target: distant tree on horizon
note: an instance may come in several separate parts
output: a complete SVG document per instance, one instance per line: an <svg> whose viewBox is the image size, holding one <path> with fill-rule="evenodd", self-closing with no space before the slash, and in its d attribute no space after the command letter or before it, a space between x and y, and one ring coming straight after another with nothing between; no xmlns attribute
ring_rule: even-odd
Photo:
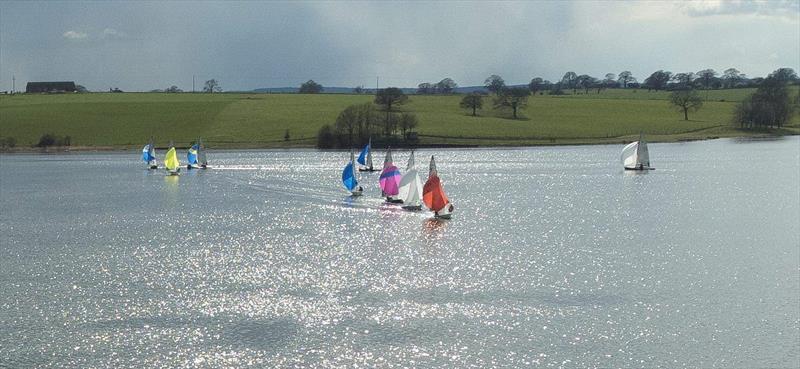
<svg viewBox="0 0 800 369"><path fill-rule="evenodd" d="M493 93L497 94L506 87L505 81L498 75L492 75L484 80L484 85L486 89Z"/></svg>
<svg viewBox="0 0 800 369"><path fill-rule="evenodd" d="M696 75L703 86L708 90L714 78L717 74L716 70L710 69L705 69L697 72Z"/></svg>
<svg viewBox="0 0 800 369"><path fill-rule="evenodd" d="M459 104L461 108L468 109L472 109L472 116L476 116L476 109L482 109L483 105L483 95L474 92L464 96Z"/></svg>
<svg viewBox="0 0 800 369"><path fill-rule="evenodd" d="M798 76L795 71L791 68L787 68L783 67L785 68L780 68L769 74L768 77L772 77L779 81L784 82L790 83L794 82L798 80Z"/></svg>
<svg viewBox="0 0 800 369"><path fill-rule="evenodd" d="M360 94L364 93L364 86L362 85L360 86L355 86L357 87L353 88L353 92L356 94Z"/></svg>
<svg viewBox="0 0 800 369"><path fill-rule="evenodd" d="M409 113L402 113L399 118L399 126L402 132L402 135L404 139L408 138L407 133L413 131L418 125L418 120L415 114Z"/></svg>
<svg viewBox="0 0 800 369"><path fill-rule="evenodd" d="M571 71L565 73L561 80L562 86L573 90L573 94L577 93L576 92L578 75L575 72Z"/></svg>
<svg viewBox="0 0 800 369"><path fill-rule="evenodd" d="M672 78L672 74L668 71L659 70L652 73L649 77L645 79L644 83L648 90L652 89L657 91L665 89L667 85Z"/></svg>
<svg viewBox="0 0 800 369"><path fill-rule="evenodd" d="M588 75L583 75L577 76L576 85L584 89L584 94L588 94L589 89L593 87L597 82L597 79Z"/></svg>
<svg viewBox="0 0 800 369"><path fill-rule="evenodd" d="M308 80L307 82L303 83L300 87L298 92L302 94L315 94L319 93L323 91L323 87L322 85L317 83L313 80Z"/></svg>
<svg viewBox="0 0 800 369"><path fill-rule="evenodd" d="M634 77L630 71L624 71L619 73L618 77L618 81L622 86L622 88L627 88L628 84L636 82L636 78Z"/></svg>
<svg viewBox="0 0 800 369"><path fill-rule="evenodd" d="M220 87L218 82L214 79L211 79L206 81L203 90L203 92L207 93L222 92L222 88Z"/></svg>
<svg viewBox="0 0 800 369"><path fill-rule="evenodd" d="M733 88L745 78L745 75L735 68L727 68L723 73L722 80L723 78L724 83L723 85L728 88Z"/></svg>
<svg viewBox="0 0 800 369"><path fill-rule="evenodd" d="M532 79L528 85L528 87L532 94L533 95L535 96L539 90L540 91L543 87L543 79L539 77L536 77Z"/></svg>
<svg viewBox="0 0 800 369"><path fill-rule="evenodd" d="M518 109L523 108L527 105L527 100L530 93L530 89L519 87L515 87L511 88L506 88L500 91L496 97L494 102L494 106L496 109L503 108L508 108L512 109L513 117L516 120L518 116Z"/></svg>
<svg viewBox="0 0 800 369"><path fill-rule="evenodd" d="M436 89L439 93L446 94L451 94L458 86L455 82L455 81L450 78L445 78L436 84Z"/></svg>
<svg viewBox="0 0 800 369"><path fill-rule="evenodd" d="M683 111L684 115L684 120L688 121L688 111L696 111L702 107L703 101L695 89L684 89L682 90L677 90L672 92L670 96L670 103L678 109Z"/></svg>
<svg viewBox="0 0 800 369"><path fill-rule="evenodd" d="M755 92L737 105L734 115L734 122L739 123L740 127L745 128L765 128L780 127L789 122L797 106L793 107L787 86L790 80L784 79L791 74L780 75L775 72L764 80ZM796 104L800 104L800 97L798 97Z"/></svg>

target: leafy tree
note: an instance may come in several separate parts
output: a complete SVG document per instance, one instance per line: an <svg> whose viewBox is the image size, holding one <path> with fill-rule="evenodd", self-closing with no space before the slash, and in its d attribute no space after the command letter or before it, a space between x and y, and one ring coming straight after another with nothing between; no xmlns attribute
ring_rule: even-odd
<svg viewBox="0 0 800 369"><path fill-rule="evenodd" d="M382 106L386 113L385 126L386 128L385 132L387 136L391 134L393 130L388 129L392 124L390 114L392 110L393 106L404 104L408 101L408 98L400 88L393 87L383 89L379 89L376 95L374 102L377 105Z"/></svg>
<svg viewBox="0 0 800 369"><path fill-rule="evenodd" d="M513 113L513 118L517 120L517 113L518 109L523 108L527 105L527 99L530 94L530 90L526 88L515 87L513 88L506 88L500 91L500 92L496 97L494 101L494 106L496 109L501 108L511 108Z"/></svg>
<svg viewBox="0 0 800 369"><path fill-rule="evenodd" d="M472 94L465 95L462 99L460 103L460 107L466 109L472 109L472 116L476 116L476 109L482 109L483 105L483 95L476 93L470 93Z"/></svg>
<svg viewBox="0 0 800 369"><path fill-rule="evenodd" d="M657 91L662 90L666 88L668 83L672 78L672 74L668 71L659 70L652 73L644 82L648 89L652 89Z"/></svg>
<svg viewBox="0 0 800 369"><path fill-rule="evenodd" d="M357 87L353 88L353 92L356 94L360 94L364 93L364 86L355 86Z"/></svg>
<svg viewBox="0 0 800 369"><path fill-rule="evenodd" d="M219 85L219 84L215 79L211 79L206 81L203 90L203 92L210 93L216 92L220 92L223 90L222 89Z"/></svg>
<svg viewBox="0 0 800 369"><path fill-rule="evenodd" d="M450 78L445 78L436 84L436 88L439 93L446 94L451 94L455 89L458 85Z"/></svg>
<svg viewBox="0 0 800 369"><path fill-rule="evenodd" d="M707 91L709 88L714 78L717 74L717 72L712 69L705 69L705 70L698 71L696 75L698 79L705 88Z"/></svg>
<svg viewBox="0 0 800 369"><path fill-rule="evenodd" d="M798 76L792 68L779 68L770 74L768 77L771 77L781 82L791 83L797 80Z"/></svg>
<svg viewBox="0 0 800 369"><path fill-rule="evenodd" d="M414 114L408 113L402 113L399 118L399 125L402 132L404 138L407 138L407 133L413 131L417 127L418 123L418 119Z"/></svg>
<svg viewBox="0 0 800 369"><path fill-rule="evenodd" d="M678 73L672 76L672 80L677 84L679 89L690 89L692 86L696 78L695 74L692 72L688 72L686 73Z"/></svg>
<svg viewBox="0 0 800 369"><path fill-rule="evenodd" d="M337 133L347 138L347 145L352 147L354 135L357 131L359 116L359 109L358 105L350 105L340 112L336 119L334 127Z"/></svg>
<svg viewBox="0 0 800 369"><path fill-rule="evenodd" d="M418 85L417 94L429 94L433 93L434 89L434 87L431 83L423 82L425 83L421 83Z"/></svg>
<svg viewBox="0 0 800 369"><path fill-rule="evenodd" d="M622 88L627 88L629 83L636 82L636 78L634 77L630 71L624 71L618 74L618 81L622 86Z"/></svg>
<svg viewBox="0 0 800 369"><path fill-rule="evenodd" d="M576 91L577 87L577 82L578 76L575 72L569 71L563 76L561 82L563 87L569 88L573 90L573 95Z"/></svg>
<svg viewBox="0 0 800 369"><path fill-rule="evenodd" d="M501 76L496 75L492 75L484 81L485 88L492 93L499 94L501 90L503 90L506 86L504 81Z"/></svg>
<svg viewBox="0 0 800 369"><path fill-rule="evenodd" d="M87 88L81 85L76 85L76 91L79 93L85 93L89 92Z"/></svg>
<svg viewBox="0 0 800 369"><path fill-rule="evenodd" d="M543 86L543 79L538 77L532 79L528 85L529 89L534 96L535 96L537 92L541 90Z"/></svg>
<svg viewBox="0 0 800 369"><path fill-rule="evenodd" d="M302 84L299 89L299 93L304 94L315 94L319 93L323 91L323 85L319 84L312 80L308 80L308 81Z"/></svg>
<svg viewBox="0 0 800 369"><path fill-rule="evenodd" d="M670 103L678 109L683 111L684 115L684 119L688 121L688 111L697 111L703 105L703 101L698 94L696 90L690 89L685 89L683 90L677 90L672 92L670 96Z"/></svg>
<svg viewBox="0 0 800 369"><path fill-rule="evenodd" d="M744 75L740 73L740 71L734 68L728 68L723 73L723 79L725 87L730 88L736 87L737 84L744 79Z"/></svg>
<svg viewBox="0 0 800 369"><path fill-rule="evenodd" d="M558 82L556 83L551 85L551 87L549 93L551 95L564 95L563 86L562 82Z"/></svg>
<svg viewBox="0 0 800 369"><path fill-rule="evenodd" d="M173 85L168 88L164 90L164 92L169 93L179 93L184 91L174 85Z"/></svg>
<svg viewBox="0 0 800 369"><path fill-rule="evenodd" d="M734 121L740 124L741 128L772 127L780 127L787 123L791 118L793 111L789 91L786 80L780 78L785 76L776 77L772 75L766 78L753 95L749 96L738 105L734 114Z"/></svg>
<svg viewBox="0 0 800 369"><path fill-rule="evenodd" d="M580 75L577 79L576 83L579 87L583 88L585 92L583 93L588 94L589 89L593 87L597 82L597 79L588 75Z"/></svg>

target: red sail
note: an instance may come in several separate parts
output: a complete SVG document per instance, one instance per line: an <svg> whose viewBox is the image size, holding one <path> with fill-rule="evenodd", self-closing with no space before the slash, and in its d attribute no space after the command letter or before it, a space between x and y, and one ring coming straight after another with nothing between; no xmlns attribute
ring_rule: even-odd
<svg viewBox="0 0 800 369"><path fill-rule="evenodd" d="M423 201L428 208L437 212L443 209L449 202L449 201L442 188L439 177L435 174L432 174L423 187Z"/></svg>

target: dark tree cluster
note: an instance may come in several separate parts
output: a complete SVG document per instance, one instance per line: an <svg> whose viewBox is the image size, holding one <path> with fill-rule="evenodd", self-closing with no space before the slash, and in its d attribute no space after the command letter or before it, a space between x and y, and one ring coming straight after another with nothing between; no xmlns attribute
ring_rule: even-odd
<svg viewBox="0 0 800 369"><path fill-rule="evenodd" d="M308 80L308 81L302 84L301 85L299 89L299 93L304 94L316 94L322 92L324 88L321 84L319 84L312 80Z"/></svg>
<svg viewBox="0 0 800 369"><path fill-rule="evenodd" d="M417 94L452 94L458 86L454 80L450 78L445 78L437 83L429 83L425 82L418 85Z"/></svg>
<svg viewBox="0 0 800 369"><path fill-rule="evenodd" d="M48 133L41 136L36 146L42 148L53 146L71 146L71 137L67 135L68 136L58 136Z"/></svg>
<svg viewBox="0 0 800 369"><path fill-rule="evenodd" d="M779 70L766 78L754 93L737 105L734 115L734 121L742 128L751 129L780 127L786 124L791 118L796 106L793 106L787 84L797 78L796 74Z"/></svg>
<svg viewBox="0 0 800 369"><path fill-rule="evenodd" d="M418 119L413 113L399 112L395 110L398 105L406 104L408 97L398 88L391 87L378 90L374 102L348 106L340 113L333 125L324 125L318 132L318 140L317 147L322 148L341 148L356 147L364 144L372 137L383 137L386 141L396 140L396 135L401 133L401 140L407 141L418 125Z"/></svg>

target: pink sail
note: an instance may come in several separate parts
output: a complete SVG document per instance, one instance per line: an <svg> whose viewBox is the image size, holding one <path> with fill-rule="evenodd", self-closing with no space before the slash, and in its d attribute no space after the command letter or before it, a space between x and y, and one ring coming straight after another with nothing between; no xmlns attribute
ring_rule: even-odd
<svg viewBox="0 0 800 369"><path fill-rule="evenodd" d="M400 171L397 167L392 164L385 166L380 176L380 187L382 191L384 196L394 196L398 195L399 191L399 184L401 177Z"/></svg>

